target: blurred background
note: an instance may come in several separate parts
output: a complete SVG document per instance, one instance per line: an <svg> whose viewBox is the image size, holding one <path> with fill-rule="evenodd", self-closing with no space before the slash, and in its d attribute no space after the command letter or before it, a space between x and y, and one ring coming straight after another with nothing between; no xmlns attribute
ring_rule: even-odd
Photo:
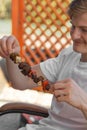
<svg viewBox="0 0 87 130"><path fill-rule="evenodd" d="M11 0L0 0L0 37L4 36L2 35L7 35L11 34L12 28L11 14Z"/></svg>

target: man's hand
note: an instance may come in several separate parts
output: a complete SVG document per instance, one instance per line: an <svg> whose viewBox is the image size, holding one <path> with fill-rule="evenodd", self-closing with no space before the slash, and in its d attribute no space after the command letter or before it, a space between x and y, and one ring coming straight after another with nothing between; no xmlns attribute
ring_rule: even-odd
<svg viewBox="0 0 87 130"><path fill-rule="evenodd" d="M87 105L87 93L81 89L75 81L71 79L66 79L61 81L60 81L55 84L54 85L54 95L56 98L58 102L66 102L71 105L81 110L83 110L83 108L85 105L86 103Z"/></svg>
<svg viewBox="0 0 87 130"><path fill-rule="evenodd" d="M0 39L0 56L4 58L7 58L9 55L10 54L14 52L15 52L19 53L20 49L18 41L13 35L9 36L5 36Z"/></svg>

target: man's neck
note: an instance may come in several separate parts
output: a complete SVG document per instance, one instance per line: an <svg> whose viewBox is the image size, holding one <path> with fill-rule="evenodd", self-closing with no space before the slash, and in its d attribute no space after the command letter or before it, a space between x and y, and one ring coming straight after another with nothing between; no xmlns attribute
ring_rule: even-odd
<svg viewBox="0 0 87 130"><path fill-rule="evenodd" d="M82 54L81 57L80 61L83 62L87 62L87 54Z"/></svg>

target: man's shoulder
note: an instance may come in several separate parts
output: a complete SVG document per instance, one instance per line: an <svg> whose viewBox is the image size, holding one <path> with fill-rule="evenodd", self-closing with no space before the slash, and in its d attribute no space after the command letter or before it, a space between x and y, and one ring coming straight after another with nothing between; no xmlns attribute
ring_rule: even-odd
<svg viewBox="0 0 87 130"><path fill-rule="evenodd" d="M68 47L63 49L60 54L67 56L70 55L68 56L73 55L78 55L78 53L73 50L73 46L71 45Z"/></svg>
<svg viewBox="0 0 87 130"><path fill-rule="evenodd" d="M74 51L73 49L73 45L70 45L69 47L62 49L62 50L58 56L56 57L60 59L62 58L64 61L64 59L69 60L70 59L74 59L78 58L81 54Z"/></svg>

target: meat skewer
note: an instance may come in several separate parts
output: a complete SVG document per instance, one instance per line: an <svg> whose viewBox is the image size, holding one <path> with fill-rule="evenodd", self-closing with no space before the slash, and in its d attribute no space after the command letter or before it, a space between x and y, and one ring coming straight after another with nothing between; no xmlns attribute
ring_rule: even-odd
<svg viewBox="0 0 87 130"><path fill-rule="evenodd" d="M48 81L49 80L45 80L44 77L40 76L38 78L36 71L32 70L30 65L26 62L22 62L22 60L19 54L15 53L11 53L10 55L10 59L16 64L18 64L18 68L21 70L22 74L25 74L23 75L27 76L33 80L38 86L42 86L44 92L45 92L49 91L50 87L50 85Z"/></svg>

